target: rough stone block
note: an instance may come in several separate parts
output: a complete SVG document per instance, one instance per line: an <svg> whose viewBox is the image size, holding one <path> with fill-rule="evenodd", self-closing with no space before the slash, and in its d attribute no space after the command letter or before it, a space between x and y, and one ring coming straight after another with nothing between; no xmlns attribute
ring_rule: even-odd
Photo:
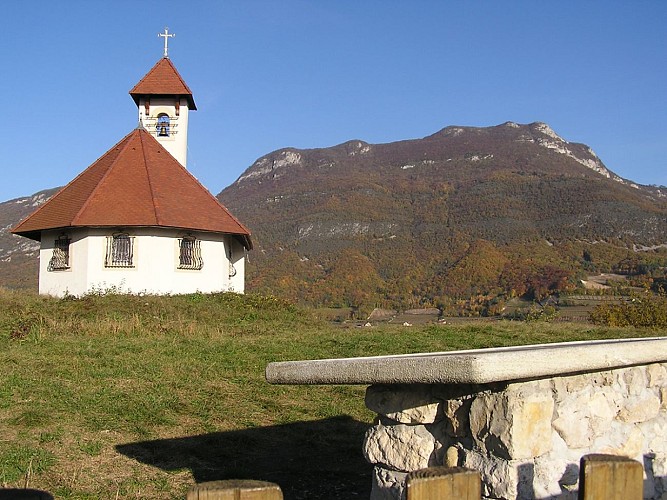
<svg viewBox="0 0 667 500"><path fill-rule="evenodd" d="M583 390L559 402L557 406L557 416L552 425L570 448L584 448L590 445L596 437L603 435L608 431L616 414L617 396L609 387L598 388L588 387Z"/></svg>
<svg viewBox="0 0 667 500"><path fill-rule="evenodd" d="M580 458L584 454L586 450L569 448L567 444L557 432L552 432L552 447L550 452L538 458L538 460L562 459L567 461L569 463L579 463Z"/></svg>
<svg viewBox="0 0 667 500"><path fill-rule="evenodd" d="M627 425L613 423L610 434L606 438L609 444L601 447L596 446L595 451L600 453L616 455L642 460L641 453L643 448L644 440L643 434L639 428L635 426L628 427Z"/></svg>
<svg viewBox="0 0 667 500"><path fill-rule="evenodd" d="M537 395L533 398L522 402L517 406L512 406L513 410L512 458L526 458L539 456L549 451L551 446L551 425L554 403L549 394L542 397Z"/></svg>
<svg viewBox="0 0 667 500"><path fill-rule="evenodd" d="M605 434L609 429L618 411L618 407L620 404L619 398L610 388L604 388L594 392L591 396L587 404L589 425L590 426L591 434L595 437Z"/></svg>
<svg viewBox="0 0 667 500"><path fill-rule="evenodd" d="M446 450L444 462L444 465L448 467L457 467L459 464L459 451L456 446L451 446Z"/></svg>
<svg viewBox="0 0 667 500"><path fill-rule="evenodd" d="M380 465L393 470L408 472L435 465L437 460L434 452L439 448L433 435L422 425L410 425L400 424L388 426L377 424L369 429L366 433L363 448L364 456L369 463Z"/></svg>
<svg viewBox="0 0 667 500"><path fill-rule="evenodd" d="M591 384L590 377L583 375L573 375L575 376L554 377L552 380L553 386L553 390L555 394L555 400L559 401L569 396L571 393L579 391Z"/></svg>
<svg viewBox="0 0 667 500"><path fill-rule="evenodd" d="M649 387L662 387L667 385L667 368L663 365L659 363L648 365L647 369L647 373L649 382Z"/></svg>
<svg viewBox="0 0 667 500"><path fill-rule="evenodd" d="M639 396L631 397L626 399L618 415L619 420L629 423L637 423L646 421L656 417L659 413L661 404L659 398L650 391L646 390Z"/></svg>
<svg viewBox="0 0 667 500"><path fill-rule="evenodd" d="M370 500L405 500L405 486L407 473L389 470L378 466L373 469Z"/></svg>
<svg viewBox="0 0 667 500"><path fill-rule="evenodd" d="M563 411L559 409L559 416L553 422L553 427L570 448L584 448L590 445L592 441L592 437L589 432L589 426L588 419L582 418L581 412L573 412Z"/></svg>
<svg viewBox="0 0 667 500"><path fill-rule="evenodd" d="M658 418L638 425L643 434L647 438L648 444L648 449L643 451L651 453L660 454L667 453L667 419L662 419Z"/></svg>
<svg viewBox="0 0 667 500"><path fill-rule="evenodd" d="M506 459L521 459L539 456L551 450L551 425L554 403L550 393L542 394L526 394L520 390L501 393L482 394L472 402L470 413L470 426L474 441L479 449Z"/></svg>
<svg viewBox="0 0 667 500"><path fill-rule="evenodd" d="M410 424L421 424L432 423L441 418L442 414L439 410L439 402L435 400L429 386L407 386L371 385L366 389L365 403L368 408L396 422Z"/></svg>
<svg viewBox="0 0 667 500"><path fill-rule="evenodd" d="M519 473L518 467L519 463L501 460L496 457L488 457L474 451L468 450L463 450L463 467L469 468L478 471L480 474L482 485L482 496L497 499L514 499L518 498L519 491L525 488L520 488Z"/></svg>
<svg viewBox="0 0 667 500"><path fill-rule="evenodd" d="M667 495L667 453L657 453L652 457L651 464L652 470L656 485L657 490L664 495Z"/></svg>
<svg viewBox="0 0 667 500"><path fill-rule="evenodd" d="M533 474L534 474L533 487L535 498L543 498L576 499L578 494L579 467L578 462L559 457L550 457L547 459L541 457L535 460Z"/></svg>
<svg viewBox="0 0 667 500"><path fill-rule="evenodd" d="M638 366L621 370L622 378L626 385L627 396L639 396L648 386L648 380L645 367L640 367Z"/></svg>
<svg viewBox="0 0 667 500"><path fill-rule="evenodd" d="M449 436L456 437L462 437L467 436L469 425L469 413L472 402L472 398L467 398L465 399L456 399L448 400L442 403L443 414L446 422L446 432Z"/></svg>

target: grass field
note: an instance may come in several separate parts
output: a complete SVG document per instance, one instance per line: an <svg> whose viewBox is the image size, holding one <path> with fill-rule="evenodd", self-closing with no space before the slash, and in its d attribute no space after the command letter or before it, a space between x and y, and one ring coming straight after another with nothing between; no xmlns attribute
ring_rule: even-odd
<svg viewBox="0 0 667 500"><path fill-rule="evenodd" d="M196 482L230 478L252 478L277 482L288 499L369 498L371 468L360 455L363 435L374 415L363 406L364 386L271 386L264 381L264 368L270 361L421 352L603 338L651 336L661 334L652 330L598 328L590 325L504 322L413 326L388 325L360 328L341 328L275 298L228 294L169 297L90 296L77 300L59 300L0 290L0 486L42 488L61 498L183 498L186 490Z"/></svg>

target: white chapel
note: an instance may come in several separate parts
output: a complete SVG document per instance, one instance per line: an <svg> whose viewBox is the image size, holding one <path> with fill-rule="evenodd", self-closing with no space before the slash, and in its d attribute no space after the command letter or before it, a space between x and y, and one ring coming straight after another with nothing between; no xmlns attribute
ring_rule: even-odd
<svg viewBox="0 0 667 500"><path fill-rule="evenodd" d="M195 292L244 291L245 257L252 244L250 232L186 169L189 112L197 110L192 93L167 55L167 30L165 30L165 56L129 91L138 108L139 125L38 209L12 229L14 233L40 242L39 293L62 297L68 294L78 296L95 290L115 290L125 293L178 294Z"/></svg>

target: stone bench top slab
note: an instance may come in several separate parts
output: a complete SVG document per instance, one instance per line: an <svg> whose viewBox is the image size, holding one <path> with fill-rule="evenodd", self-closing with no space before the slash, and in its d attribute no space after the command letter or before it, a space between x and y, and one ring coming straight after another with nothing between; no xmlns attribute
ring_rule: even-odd
<svg viewBox="0 0 667 500"><path fill-rule="evenodd" d="M369 357L277 362L271 363L266 367L266 380L275 384L410 384L414 383L435 384L481 384L493 382L543 378L559 375L597 371L643 364L667 361L667 337L572 342L430 353Z"/></svg>

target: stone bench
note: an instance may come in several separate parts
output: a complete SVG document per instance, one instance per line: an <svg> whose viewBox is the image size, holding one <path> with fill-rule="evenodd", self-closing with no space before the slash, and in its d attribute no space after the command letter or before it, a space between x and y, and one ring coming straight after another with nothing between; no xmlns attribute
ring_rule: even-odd
<svg viewBox="0 0 667 500"><path fill-rule="evenodd" d="M461 466L479 470L484 497L502 499L577 498L579 458L590 453L607 453L627 456L640 461L645 467L644 498L667 498L667 337L595 341L405 355L270 363L266 370L267 381L281 384L367 384L365 404L379 416L366 434L363 450L366 459L375 466L371 499L404 499L405 478L408 472L435 465Z"/></svg>

